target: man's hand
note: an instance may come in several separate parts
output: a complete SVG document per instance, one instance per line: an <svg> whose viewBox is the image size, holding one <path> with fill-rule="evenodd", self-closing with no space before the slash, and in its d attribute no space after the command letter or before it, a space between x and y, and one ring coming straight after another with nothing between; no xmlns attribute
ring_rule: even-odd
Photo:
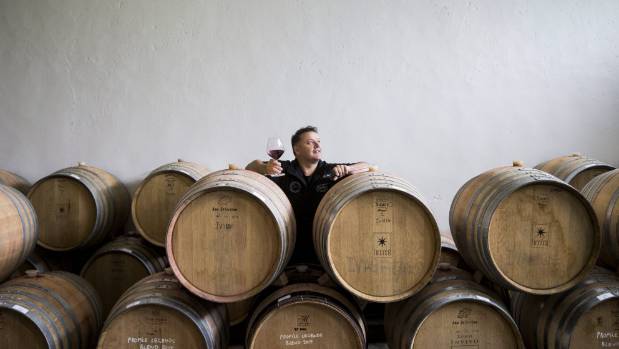
<svg viewBox="0 0 619 349"><path fill-rule="evenodd" d="M351 174L351 171L348 165L336 165L332 170L333 175L332 180L334 181Z"/></svg>
<svg viewBox="0 0 619 349"><path fill-rule="evenodd" d="M271 159L266 163L265 174L270 175L278 175L282 173L283 169L280 162L276 160L272 159Z"/></svg>

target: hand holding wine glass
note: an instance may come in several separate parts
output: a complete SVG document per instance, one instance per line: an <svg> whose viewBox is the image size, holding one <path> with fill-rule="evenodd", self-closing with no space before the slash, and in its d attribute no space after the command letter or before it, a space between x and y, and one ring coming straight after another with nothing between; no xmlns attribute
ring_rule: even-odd
<svg viewBox="0 0 619 349"><path fill-rule="evenodd" d="M270 137L267 141L267 153L271 160L267 163L266 168L266 174L274 177L283 176L281 164L278 160L283 154L285 150L282 141L277 137Z"/></svg>

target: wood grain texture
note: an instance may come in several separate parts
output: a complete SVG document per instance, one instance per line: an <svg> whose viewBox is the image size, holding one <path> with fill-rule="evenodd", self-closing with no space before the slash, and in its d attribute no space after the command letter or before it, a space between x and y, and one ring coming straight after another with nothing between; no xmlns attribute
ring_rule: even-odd
<svg viewBox="0 0 619 349"><path fill-rule="evenodd" d="M160 253L144 243L141 239L133 237L121 237L106 244L96 251L81 270L81 276L91 283L100 296L104 317L106 317L113 306L124 292L140 280L150 275L163 271L167 265L166 259Z"/></svg>
<svg viewBox="0 0 619 349"><path fill-rule="evenodd" d="M512 310L514 318L519 325L528 348L548 348L565 349L594 348L610 348L619 346L619 339L617 335L617 315L619 311L619 280L615 274L597 267L589 276L575 287L565 292L547 297L536 296L518 292L510 292L512 299Z"/></svg>
<svg viewBox="0 0 619 349"><path fill-rule="evenodd" d="M590 202L596 214L601 230L602 246L600 258L603 263L615 269L619 268L619 170L614 170L605 173L595 178L591 181L583 188L582 193Z"/></svg>
<svg viewBox="0 0 619 349"><path fill-rule="evenodd" d="M38 235L38 223L35 211L33 207L28 200L22 193L11 187L0 184L0 282L9 276L24 262L34 249Z"/></svg>
<svg viewBox="0 0 619 349"><path fill-rule="evenodd" d="M292 208L281 189L264 176L246 170L226 170L209 174L193 185L178 204L168 230L166 249L172 269L183 285L196 295L209 300L228 303L250 298L271 284L283 270L294 248L295 224Z"/></svg>
<svg viewBox="0 0 619 349"><path fill-rule="evenodd" d="M231 303L227 303L225 304L228 315L229 323L230 327L236 325L244 321L249 315L252 308L254 304L255 298L253 297L242 301Z"/></svg>
<svg viewBox="0 0 619 349"><path fill-rule="evenodd" d="M439 263L444 263L449 264L453 266L465 269L469 268L465 264L465 263L461 256L453 239L450 232L441 232L441 255Z"/></svg>
<svg viewBox="0 0 619 349"><path fill-rule="evenodd" d="M9 186L14 188L21 192L22 194L27 195L30 188L30 184L27 180L20 176L11 172L4 170L0 169L0 184Z"/></svg>
<svg viewBox="0 0 619 349"><path fill-rule="evenodd" d="M162 272L150 276L142 280L127 290L112 310L105 324L100 336L97 348L104 349L131 349L140 348L140 344L145 347L159 345L159 348L188 348L223 349L227 347L228 339L227 317L224 305L212 303L198 298L185 290L171 272Z"/></svg>
<svg viewBox="0 0 619 349"><path fill-rule="evenodd" d="M568 183L578 190L580 190L592 179L601 174L614 169L613 166L598 160L590 158L577 154L563 156L538 164L535 168L551 174Z"/></svg>
<svg viewBox="0 0 619 349"><path fill-rule="evenodd" d="M137 189L133 197L131 211L133 222L138 232L149 242L161 247L165 247L167 228L171 217L178 202L191 185L208 173L207 169L201 165L180 160L176 162L163 165L154 170L145 178Z"/></svg>
<svg viewBox="0 0 619 349"><path fill-rule="evenodd" d="M416 191L406 182L396 177L382 173L373 172L353 175L341 181L327 192L320 204L315 215L313 236L316 252L321 262L333 279L348 291L365 300L377 302L391 302L403 299L413 294L429 282L440 256L440 235L433 216Z"/></svg>
<svg viewBox="0 0 619 349"><path fill-rule="evenodd" d="M387 304L385 312L385 333L391 349L426 348L477 348L481 349L508 348L524 348L524 344L517 327L504 304L491 292L471 280L471 275L454 267L443 269L444 265L436 273L431 283L418 293L406 301Z"/></svg>
<svg viewBox="0 0 619 349"><path fill-rule="evenodd" d="M100 169L80 164L79 166L67 168L56 172L40 180L34 184L28 195L39 217L40 227L39 245L48 249L58 251L64 251L91 246L99 244L112 235L121 231L128 218L130 198L126 188L112 175Z"/></svg>
<svg viewBox="0 0 619 349"><path fill-rule="evenodd" d="M314 284L300 283L284 287L267 296L257 307L249 322L245 348L288 348L293 345L305 348L325 348L329 349L366 348L365 325L360 315L358 308L335 290Z"/></svg>
<svg viewBox="0 0 619 349"><path fill-rule="evenodd" d="M579 192L564 182L542 171L520 167L503 167L488 171L468 181L456 194L450 212L450 226L457 247L467 264L479 270L488 278L502 287L538 294L553 294L569 289L585 277L595 264L601 245L599 227L591 206Z"/></svg>
<svg viewBox="0 0 619 349"><path fill-rule="evenodd" d="M102 317L98 297L92 288L87 282L76 275L64 272L50 272L39 274L35 276L26 276L10 280L0 286L0 323L0 348L47 348L52 349L71 348L88 349L93 347L102 322Z"/></svg>

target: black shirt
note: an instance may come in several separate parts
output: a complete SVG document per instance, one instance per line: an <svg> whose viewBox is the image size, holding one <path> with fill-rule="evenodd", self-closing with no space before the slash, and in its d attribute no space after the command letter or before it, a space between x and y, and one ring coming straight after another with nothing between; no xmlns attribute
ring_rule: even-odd
<svg viewBox="0 0 619 349"><path fill-rule="evenodd" d="M314 216L317 208L321 200L325 194L336 182L329 178L325 178L325 175L331 173L332 169L339 164L329 164L324 161L320 160L314 173L310 177L305 176L297 161L280 161L283 169L284 176L270 177L285 193L292 205L295 215L297 230L295 249L293 256L290 263L317 263L319 262L314 250L312 235L312 228Z"/></svg>

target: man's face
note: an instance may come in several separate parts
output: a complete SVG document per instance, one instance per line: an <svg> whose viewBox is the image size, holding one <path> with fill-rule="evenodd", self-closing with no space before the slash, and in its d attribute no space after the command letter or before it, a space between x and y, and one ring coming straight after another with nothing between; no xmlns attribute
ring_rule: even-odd
<svg viewBox="0 0 619 349"><path fill-rule="evenodd" d="M311 132L306 132L301 135L299 140L294 147L295 157L298 159L309 161L317 161L321 159L321 155L320 138L318 134L314 132L310 131Z"/></svg>

